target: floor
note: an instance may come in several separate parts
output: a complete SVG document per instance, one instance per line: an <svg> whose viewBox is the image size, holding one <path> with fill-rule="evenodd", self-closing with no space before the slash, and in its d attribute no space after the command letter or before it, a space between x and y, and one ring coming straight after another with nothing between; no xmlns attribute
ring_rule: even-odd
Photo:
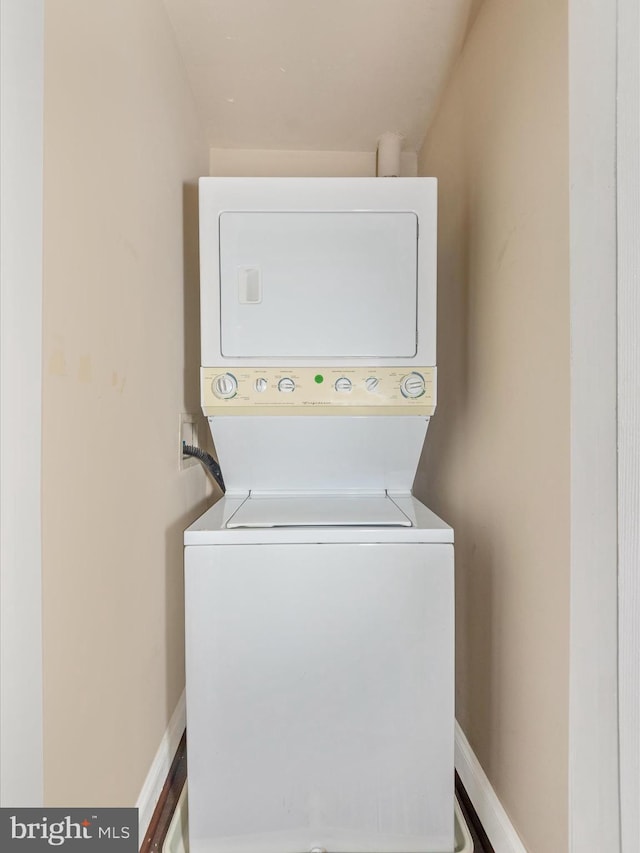
<svg viewBox="0 0 640 853"><path fill-rule="evenodd" d="M186 732L182 738L145 838L141 840L140 853L161 853L174 812L187 777ZM474 853L494 853L494 849L490 844L463 786L460 779L456 773L455 787L458 800L474 842Z"/></svg>

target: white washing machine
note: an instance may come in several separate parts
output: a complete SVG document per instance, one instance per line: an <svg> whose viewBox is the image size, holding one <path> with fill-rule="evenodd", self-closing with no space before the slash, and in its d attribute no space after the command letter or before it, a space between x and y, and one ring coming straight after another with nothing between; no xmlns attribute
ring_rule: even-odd
<svg viewBox="0 0 640 853"><path fill-rule="evenodd" d="M453 531L410 494L435 397L435 181L428 179L201 179L202 404L209 421L227 487L227 494L185 532L185 551L189 837L191 853L450 853L454 850Z"/></svg>

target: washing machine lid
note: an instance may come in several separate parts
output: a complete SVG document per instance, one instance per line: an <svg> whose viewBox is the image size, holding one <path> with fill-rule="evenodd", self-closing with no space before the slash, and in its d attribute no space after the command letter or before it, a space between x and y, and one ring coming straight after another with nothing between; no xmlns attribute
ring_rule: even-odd
<svg viewBox="0 0 640 853"><path fill-rule="evenodd" d="M250 500L248 494L231 494L227 493L189 526L184 535L184 546L198 546L252 544L326 544L429 543L454 543L454 532L450 526L409 493L379 493L378 499L387 500L405 515L411 522L409 526L382 524L345 524L318 526L303 525L282 527L232 527L227 524L241 507ZM322 501L351 498L352 494L343 493L339 495L322 496ZM309 493L288 496L297 501L309 497ZM354 497L361 502L370 496L362 494ZM361 507L371 509L372 505L368 500ZM325 514L333 512L323 503ZM266 517L266 510L261 517Z"/></svg>
<svg viewBox="0 0 640 853"><path fill-rule="evenodd" d="M388 495L306 495L269 496L251 494L226 522L227 529L250 528L335 527L363 526L372 527L412 527L411 520Z"/></svg>

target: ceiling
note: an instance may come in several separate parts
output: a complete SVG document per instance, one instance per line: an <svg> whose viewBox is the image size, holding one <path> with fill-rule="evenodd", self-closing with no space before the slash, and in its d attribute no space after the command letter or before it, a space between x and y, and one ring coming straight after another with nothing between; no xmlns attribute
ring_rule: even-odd
<svg viewBox="0 0 640 853"><path fill-rule="evenodd" d="M419 149L454 59L459 51L470 15L474 15L481 0L164 0L211 147L253 149L373 151L378 137L387 130L405 134L405 151Z"/></svg>

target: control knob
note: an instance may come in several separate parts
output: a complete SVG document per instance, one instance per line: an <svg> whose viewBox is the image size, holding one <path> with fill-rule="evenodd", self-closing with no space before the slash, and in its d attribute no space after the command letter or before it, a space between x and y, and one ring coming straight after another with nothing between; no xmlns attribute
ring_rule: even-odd
<svg viewBox="0 0 640 853"><path fill-rule="evenodd" d="M225 373L215 377L212 383L212 390L215 396L221 399L228 399L234 397L237 391L238 385L236 377L229 373Z"/></svg>
<svg viewBox="0 0 640 853"><path fill-rule="evenodd" d="M278 383L278 391L288 393L295 391L295 383L292 378L287 377L283 377Z"/></svg>
<svg viewBox="0 0 640 853"><path fill-rule="evenodd" d="M372 393L376 391L379 385L379 379L376 377L368 377L365 381L365 386L368 392Z"/></svg>
<svg viewBox="0 0 640 853"><path fill-rule="evenodd" d="M416 372L412 372L401 379L400 389L403 396L407 398L416 398L422 396L425 392L425 381L423 376Z"/></svg>
<svg viewBox="0 0 640 853"><path fill-rule="evenodd" d="M257 392L262 393L266 391L268 386L268 382L266 378L262 377L258 377L255 381L254 387Z"/></svg>
<svg viewBox="0 0 640 853"><path fill-rule="evenodd" d="M346 377L341 377L336 380L334 387L336 391L343 393L349 393L352 389L352 383L350 379Z"/></svg>

